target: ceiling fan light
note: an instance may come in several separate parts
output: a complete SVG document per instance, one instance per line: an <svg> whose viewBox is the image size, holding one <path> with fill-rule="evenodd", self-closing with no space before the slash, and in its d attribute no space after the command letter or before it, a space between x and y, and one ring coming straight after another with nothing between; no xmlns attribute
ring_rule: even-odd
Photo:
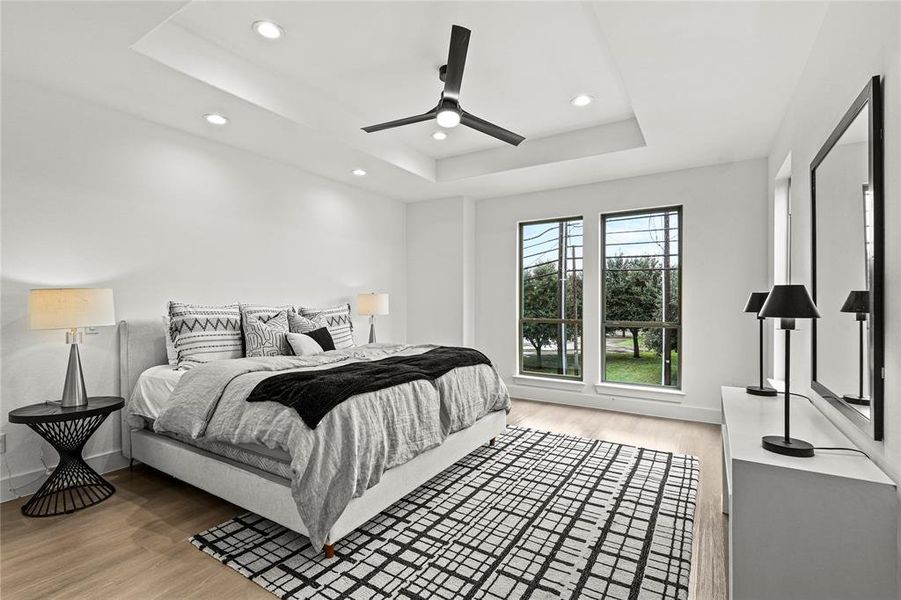
<svg viewBox="0 0 901 600"><path fill-rule="evenodd" d="M446 128L452 128L458 126L461 120L461 116L458 111L451 109L443 109L438 112L436 119L439 126Z"/></svg>

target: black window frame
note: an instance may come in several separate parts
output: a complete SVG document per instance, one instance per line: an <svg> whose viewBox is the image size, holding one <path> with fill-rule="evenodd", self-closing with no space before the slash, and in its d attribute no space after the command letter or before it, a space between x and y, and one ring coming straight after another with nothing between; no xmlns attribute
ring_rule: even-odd
<svg viewBox="0 0 901 600"><path fill-rule="evenodd" d="M600 381L605 384L658 388L662 390L682 391L684 380L683 340L684 336L683 319L683 245L684 217L682 205L669 206L602 213L600 217L599 255L600 323L599 336L600 372ZM606 247L607 243L606 231L608 218L620 218L645 215L651 215L675 211L678 215L678 296L677 300L678 312L678 321L608 321L606 317L606 292L605 288L607 265ZM606 332L608 328L618 328L626 325L648 328L676 329L678 341L677 347L678 359L676 375L678 385L655 384L607 380L606 373Z"/></svg>
<svg viewBox="0 0 901 600"><path fill-rule="evenodd" d="M517 228L517 265L518 269L517 278L517 372L519 376L542 378L574 382L584 382L585 371L584 356L585 341L584 320L584 299L585 295L584 282L584 237L582 246L583 276L582 282L581 319L561 319L527 318L523 316L524 306L523 292L524 274L523 259L524 261L523 235L525 227L534 225L549 224L578 220L582 221L582 230L584 235L585 218L581 215L574 215L524 221L519 221ZM523 330L524 320L531 323L578 324L582 341L581 356L578 376L524 370L522 345L523 341Z"/></svg>

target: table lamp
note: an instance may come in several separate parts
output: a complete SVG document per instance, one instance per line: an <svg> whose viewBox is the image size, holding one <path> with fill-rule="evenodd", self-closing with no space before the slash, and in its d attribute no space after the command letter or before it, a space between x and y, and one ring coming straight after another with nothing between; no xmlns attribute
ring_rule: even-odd
<svg viewBox="0 0 901 600"><path fill-rule="evenodd" d="M840 309L841 312L852 313L856 313L856 317L859 327L859 390L857 395L849 394L845 394L842 398L847 402L860 405L869 405L870 401L868 397L864 396L863 389L864 373L864 324L870 311L869 300L869 294L867 290L852 290Z"/></svg>
<svg viewBox="0 0 901 600"><path fill-rule="evenodd" d="M29 296L30 329L40 330L66 329L70 352L64 387L60 403L64 407L80 407L87 404L87 396L83 376L78 345L81 340L80 328L116 325L112 289L88 288L31 289Z"/></svg>
<svg viewBox="0 0 901 600"><path fill-rule="evenodd" d="M358 314L370 317L370 328L369 343L376 343L376 336L374 322L375 315L389 315L389 298L388 294L382 293L370 293L368 294L359 294L357 297L357 304Z"/></svg>
<svg viewBox="0 0 901 600"><path fill-rule="evenodd" d="M798 457L812 457L815 449L811 443L790 437L790 333L795 328L795 319L819 318L819 313L805 286L797 284L775 285L770 292L759 314L765 318L782 318L781 326L785 332L785 374L784 397L784 436L775 435L765 436L761 439L763 448L771 452Z"/></svg>
<svg viewBox="0 0 901 600"><path fill-rule="evenodd" d="M752 292L749 297L743 312L750 313L755 313L759 322L759 384L756 386L750 385L746 387L747 393L762 396L776 396L777 392L775 389L764 385L764 324L765 318L759 314L768 296L768 292Z"/></svg>

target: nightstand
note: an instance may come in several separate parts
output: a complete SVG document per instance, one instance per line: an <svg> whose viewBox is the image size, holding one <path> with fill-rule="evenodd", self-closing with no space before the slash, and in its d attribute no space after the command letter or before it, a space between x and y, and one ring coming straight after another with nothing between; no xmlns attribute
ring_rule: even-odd
<svg viewBox="0 0 901 600"><path fill-rule="evenodd" d="M21 510L24 515L32 517L43 517L69 513L94 505L110 497L115 491L115 487L104 479L85 462L81 454L87 441L109 415L125 406L122 397L89 397L86 406L67 408L61 407L58 401L31 405L16 409L9 413L9 422L26 424L51 444L59 454L59 464L47 480Z"/></svg>

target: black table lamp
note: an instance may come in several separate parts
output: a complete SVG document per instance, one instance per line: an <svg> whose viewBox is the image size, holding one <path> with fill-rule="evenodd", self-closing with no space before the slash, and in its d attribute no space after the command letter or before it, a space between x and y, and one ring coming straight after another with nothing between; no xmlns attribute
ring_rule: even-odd
<svg viewBox="0 0 901 600"><path fill-rule="evenodd" d="M762 396L776 396L777 392L775 389L764 385L764 324L765 318L759 314L768 296L768 292L752 292L749 297L743 312L750 313L755 313L759 322L759 384L755 386L751 385L746 387L746 391L750 394Z"/></svg>
<svg viewBox="0 0 901 600"><path fill-rule="evenodd" d="M814 448L811 443L790 437L790 334L795 324L795 319L804 318L819 318L819 313L804 284L775 285L770 292L759 314L763 318L782 318L782 327L785 331L785 374L784 397L784 436L772 435L762 437L762 445L764 449L780 454L799 457L810 457L814 455Z"/></svg>
<svg viewBox="0 0 901 600"><path fill-rule="evenodd" d="M870 309L869 304L869 294L867 290L852 290L840 310L841 312L852 313L856 313L856 317L859 327L859 390L857 395L849 394L845 394L842 398L847 402L860 405L869 405L870 401L868 397L864 396L863 389L864 373L864 324Z"/></svg>

